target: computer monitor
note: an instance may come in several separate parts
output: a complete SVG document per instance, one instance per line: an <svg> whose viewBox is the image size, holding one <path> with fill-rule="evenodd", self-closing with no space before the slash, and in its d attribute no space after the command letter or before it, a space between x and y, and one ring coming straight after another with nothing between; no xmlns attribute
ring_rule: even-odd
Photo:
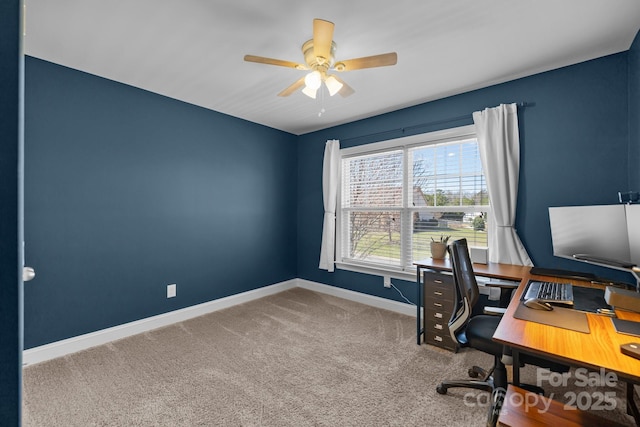
<svg viewBox="0 0 640 427"><path fill-rule="evenodd" d="M630 261L636 261L638 266L640 266L640 205L625 205L626 216L627 220L627 228L629 240L630 254Z"/></svg>
<svg viewBox="0 0 640 427"><path fill-rule="evenodd" d="M549 207L549 214L554 255L561 257L582 261L617 269L627 271L640 264L640 205L603 205L560 207Z"/></svg>

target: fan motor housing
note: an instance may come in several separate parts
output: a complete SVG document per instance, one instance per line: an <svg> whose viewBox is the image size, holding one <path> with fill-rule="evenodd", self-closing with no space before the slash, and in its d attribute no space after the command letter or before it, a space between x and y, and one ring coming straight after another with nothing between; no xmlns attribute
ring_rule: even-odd
<svg viewBox="0 0 640 427"><path fill-rule="evenodd" d="M332 67L334 62L335 54L337 47L336 43L332 41L331 46L329 58L324 58L315 56L313 39L311 39L302 44L302 51L304 56L305 62L309 67L311 69L321 71L326 71Z"/></svg>

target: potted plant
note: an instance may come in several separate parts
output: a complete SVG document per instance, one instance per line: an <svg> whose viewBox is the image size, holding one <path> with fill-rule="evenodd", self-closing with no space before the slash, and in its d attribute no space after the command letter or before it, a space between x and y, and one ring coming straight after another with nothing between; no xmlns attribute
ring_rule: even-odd
<svg viewBox="0 0 640 427"><path fill-rule="evenodd" d="M444 259L446 254L447 246L448 241L451 236L447 236L441 235L439 240L435 240L432 236L430 244L431 254L432 259Z"/></svg>

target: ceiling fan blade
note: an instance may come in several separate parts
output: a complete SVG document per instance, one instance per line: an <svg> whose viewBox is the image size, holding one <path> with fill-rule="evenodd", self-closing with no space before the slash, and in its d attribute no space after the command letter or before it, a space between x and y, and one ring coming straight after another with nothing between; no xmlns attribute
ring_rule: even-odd
<svg viewBox="0 0 640 427"><path fill-rule="evenodd" d="M394 65L397 63L397 53L393 52L384 54L365 57L341 61L338 61L334 66L335 71L349 71L361 69Z"/></svg>
<svg viewBox="0 0 640 427"><path fill-rule="evenodd" d="M285 97L290 95L301 87L305 85L305 77L301 78L279 93L278 96Z"/></svg>
<svg viewBox="0 0 640 427"><path fill-rule="evenodd" d="M304 65L290 61L287 61L264 57L251 55L244 55L244 61L251 62L280 66L298 69L306 69L308 68Z"/></svg>
<svg viewBox="0 0 640 427"><path fill-rule="evenodd" d="M332 22L320 19L314 19L313 24L313 36L314 56L323 58L328 61L331 53L331 47L333 39L334 25Z"/></svg>
<svg viewBox="0 0 640 427"><path fill-rule="evenodd" d="M343 97L347 97L351 95L356 91L345 82L335 74L331 76L337 80L337 81L343 85L341 89L337 92Z"/></svg>

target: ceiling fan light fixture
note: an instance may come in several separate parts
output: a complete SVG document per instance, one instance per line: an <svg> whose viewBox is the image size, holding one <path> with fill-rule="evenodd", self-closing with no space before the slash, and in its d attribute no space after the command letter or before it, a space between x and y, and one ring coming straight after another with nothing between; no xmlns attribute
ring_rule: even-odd
<svg viewBox="0 0 640 427"><path fill-rule="evenodd" d="M306 75L304 80L305 82L306 87L315 91L320 88L322 82L322 78L320 72L316 70L315 70Z"/></svg>
<svg viewBox="0 0 640 427"><path fill-rule="evenodd" d="M315 99L323 81L330 95L334 96L337 92L343 97L347 97L353 94L355 90L337 76L326 74L332 71L341 72L395 65L397 61L397 52L391 52L382 54L338 61L335 60L336 56L337 44L333 40L334 26L332 22L321 19L313 19L313 37L305 42L302 46L302 51L304 58L304 63L300 63L252 55L244 55L245 61L310 71L307 75L299 79L278 94L278 96L287 97L304 86L302 91L305 95Z"/></svg>
<svg viewBox="0 0 640 427"><path fill-rule="evenodd" d="M329 92L330 96L333 96L341 90L343 86L344 85L340 82L332 75L332 76L327 77L325 81L325 84Z"/></svg>
<svg viewBox="0 0 640 427"><path fill-rule="evenodd" d="M313 89L308 86L306 86L306 87L302 89L302 93L303 93L307 96L313 99L316 99L316 94L318 89Z"/></svg>

